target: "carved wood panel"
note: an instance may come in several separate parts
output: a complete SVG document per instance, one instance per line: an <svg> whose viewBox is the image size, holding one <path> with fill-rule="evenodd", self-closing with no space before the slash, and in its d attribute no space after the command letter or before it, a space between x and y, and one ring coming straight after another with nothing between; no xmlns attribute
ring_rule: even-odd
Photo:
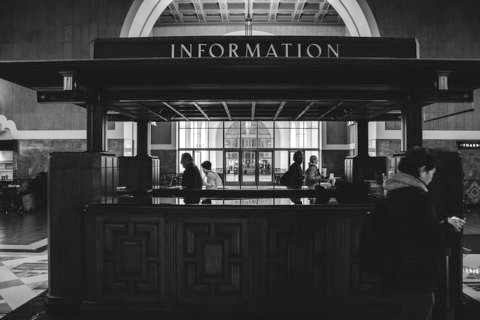
<svg viewBox="0 0 480 320"><path fill-rule="evenodd" d="M122 223L107 222L103 225L104 237L102 266L103 264L102 276L102 292L104 296L112 298L124 297L132 297L142 299L147 296L151 299L155 300L160 298L164 294L164 290L162 249L163 243L161 235L163 234L163 221L158 220L149 222L135 221L130 221Z"/></svg>
<svg viewBox="0 0 480 320"><path fill-rule="evenodd" d="M184 221L181 236L182 246L180 270L181 284L180 293L181 299L196 301L207 299L212 303L229 301L235 303L236 299L246 295L247 286L246 280L247 254L245 225L240 221L216 221L212 222L202 221Z"/></svg>

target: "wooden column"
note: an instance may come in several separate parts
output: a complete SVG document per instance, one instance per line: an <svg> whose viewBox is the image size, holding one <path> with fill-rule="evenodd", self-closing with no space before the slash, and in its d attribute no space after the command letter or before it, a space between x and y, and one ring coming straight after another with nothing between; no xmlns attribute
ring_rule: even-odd
<svg viewBox="0 0 480 320"><path fill-rule="evenodd" d="M422 146L423 142L423 118L422 107L417 104L408 104L402 111L402 151L406 151L414 146Z"/></svg>
<svg viewBox="0 0 480 320"><path fill-rule="evenodd" d="M106 108L102 100L100 95L97 93L92 93L92 95L90 98L90 102L87 108L87 152L102 152L106 151L107 147L106 128Z"/></svg>
<svg viewBox="0 0 480 320"><path fill-rule="evenodd" d="M49 277L47 305L49 312L72 312L77 310L82 300L85 281L84 277L102 277L102 274L86 274L84 269L85 265L83 247L84 249L83 219L85 205L113 196L118 182L117 160L115 156L103 153L89 152L58 152L51 154L49 161L48 182L48 231Z"/></svg>
<svg viewBox="0 0 480 320"><path fill-rule="evenodd" d="M368 120L361 120L357 121L357 156L361 158L367 158L369 154L368 152L369 148L368 133Z"/></svg>
<svg viewBox="0 0 480 320"><path fill-rule="evenodd" d="M150 133L150 124L148 120L139 120L137 123L137 155L140 156L149 156Z"/></svg>

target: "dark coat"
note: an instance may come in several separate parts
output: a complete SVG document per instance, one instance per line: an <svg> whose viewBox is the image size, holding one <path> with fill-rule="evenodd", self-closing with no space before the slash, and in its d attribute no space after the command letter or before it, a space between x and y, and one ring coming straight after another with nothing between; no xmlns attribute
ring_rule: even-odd
<svg viewBox="0 0 480 320"><path fill-rule="evenodd" d="M386 288L396 291L432 292L438 285L440 260L443 253L444 243L443 234L447 225L441 223L435 213L429 193L415 186L408 186L388 191L386 202L386 210L388 225L388 238L389 250L385 253L388 257L385 272Z"/></svg>
<svg viewBox="0 0 480 320"><path fill-rule="evenodd" d="M201 189L203 185L203 181L200 172L198 168L195 164L192 163L186 167L182 175L182 187L186 188L197 189Z"/></svg>
<svg viewBox="0 0 480 320"><path fill-rule="evenodd" d="M288 175L287 184L286 184L288 188L296 189L300 189L302 186L305 178L300 164L299 164L295 162L291 164L286 174Z"/></svg>

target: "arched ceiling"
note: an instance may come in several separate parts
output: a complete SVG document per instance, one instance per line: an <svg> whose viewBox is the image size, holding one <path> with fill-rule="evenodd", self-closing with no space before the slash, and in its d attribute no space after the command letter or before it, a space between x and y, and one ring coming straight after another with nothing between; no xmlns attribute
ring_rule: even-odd
<svg viewBox="0 0 480 320"><path fill-rule="evenodd" d="M292 24L325 25L343 26L344 23L340 16L330 3L326 0L173 0L162 13L156 23L156 26L181 24L194 25L229 24L243 24L248 11L250 12L253 19L253 23L262 24Z"/></svg>

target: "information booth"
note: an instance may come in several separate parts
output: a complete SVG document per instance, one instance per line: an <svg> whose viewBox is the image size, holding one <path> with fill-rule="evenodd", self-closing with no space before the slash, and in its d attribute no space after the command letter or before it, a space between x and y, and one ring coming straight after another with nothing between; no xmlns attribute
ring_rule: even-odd
<svg viewBox="0 0 480 320"><path fill-rule="evenodd" d="M269 314L280 312L317 312L335 319L373 317L390 318L395 309L390 302L369 299L362 291L363 279L359 267L359 239L363 218L374 209L374 199L366 194L338 197L337 202L310 201L318 196L314 190L197 190L195 196L212 199L212 204L183 204L186 191L178 189L157 189L151 179L159 163L148 154L148 121L279 120L357 121L358 125L358 155L350 160L352 181L366 181L374 161L368 156L368 121L402 120L403 149L422 144L422 107L439 102L473 102L473 90L480 87L480 61L471 61L419 59L416 39L313 37L176 37L172 38L103 39L93 41L93 59L74 61L0 62L0 77L37 91L38 102L71 102L87 109L87 152L51 154L49 171L49 310L154 310L158 312L251 312ZM126 160L105 153L107 119L138 122L138 157ZM459 315L460 294L456 276L447 278L437 319L452 319ZM131 170L123 176L142 177L121 187L118 179L123 170ZM230 108L231 101L248 101L249 108ZM302 205L293 205L290 198L302 198Z"/></svg>

